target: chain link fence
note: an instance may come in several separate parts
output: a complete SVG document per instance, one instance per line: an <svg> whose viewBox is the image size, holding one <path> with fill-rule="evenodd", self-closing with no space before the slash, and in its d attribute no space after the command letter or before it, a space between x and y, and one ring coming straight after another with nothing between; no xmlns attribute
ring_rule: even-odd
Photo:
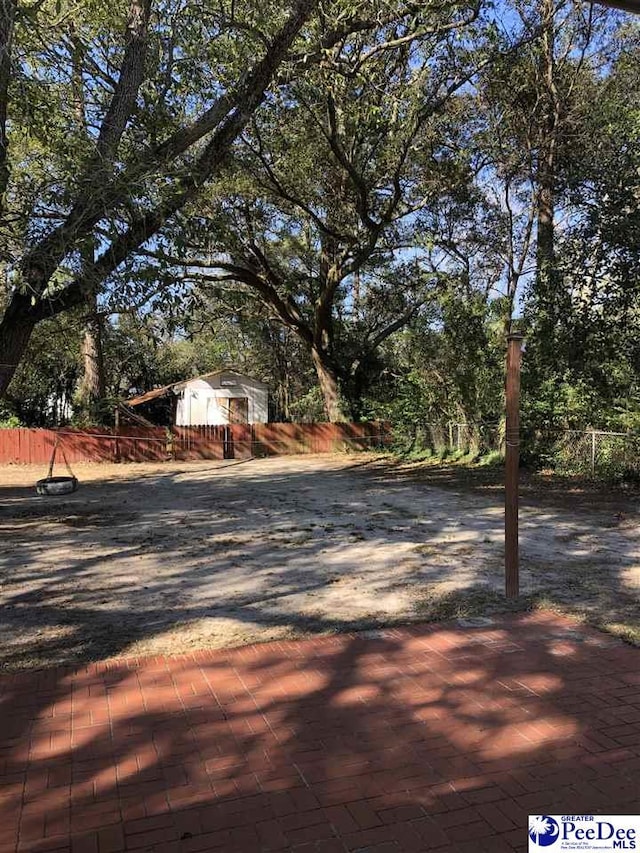
<svg viewBox="0 0 640 853"><path fill-rule="evenodd" d="M504 427L500 424L483 423L475 424L451 422L443 423L425 423L416 427L413 439L414 448L421 451L428 451L439 456L478 454L485 454L494 451L501 452L504 442Z"/></svg>
<svg viewBox="0 0 640 853"><path fill-rule="evenodd" d="M563 473L605 478L640 479L640 436L629 433L623 433L594 430L586 431L566 431L558 434L551 446L551 459L556 470Z"/></svg>
<svg viewBox="0 0 640 853"><path fill-rule="evenodd" d="M640 482L640 435L599 430L531 431L524 426L521 432L521 456L534 467L552 467L559 473L600 478L632 480ZM475 424L451 422L437 423L424 423L415 428L412 447L419 451L425 451L441 457L471 455L484 455L494 452L504 454L504 424L488 423Z"/></svg>

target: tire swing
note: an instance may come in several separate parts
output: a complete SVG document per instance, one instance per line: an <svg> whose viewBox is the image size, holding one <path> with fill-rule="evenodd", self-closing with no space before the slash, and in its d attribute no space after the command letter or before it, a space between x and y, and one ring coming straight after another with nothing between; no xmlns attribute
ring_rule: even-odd
<svg viewBox="0 0 640 853"><path fill-rule="evenodd" d="M60 449L68 472L68 476L53 476L53 470L57 451L59 443L59 437L56 437L51 458L47 477L39 480L36 484L36 490L39 495L50 496L56 496L68 494L75 492L78 487L78 481L71 469L67 460L64 449Z"/></svg>

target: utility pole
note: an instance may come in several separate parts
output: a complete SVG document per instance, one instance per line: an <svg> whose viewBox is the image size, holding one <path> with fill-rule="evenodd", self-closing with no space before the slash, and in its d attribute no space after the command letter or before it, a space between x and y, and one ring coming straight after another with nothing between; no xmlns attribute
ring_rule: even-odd
<svg viewBox="0 0 640 853"><path fill-rule="evenodd" d="M519 332L512 332L507 335L506 398L506 441L505 464L505 592L508 599L518 598L519 593L519 552L518 529L519 502L520 396L520 380L523 334Z"/></svg>

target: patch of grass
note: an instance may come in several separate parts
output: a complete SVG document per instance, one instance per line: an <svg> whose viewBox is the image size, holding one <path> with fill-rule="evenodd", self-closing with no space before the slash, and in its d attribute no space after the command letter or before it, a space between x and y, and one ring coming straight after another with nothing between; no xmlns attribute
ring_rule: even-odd
<svg viewBox="0 0 640 853"><path fill-rule="evenodd" d="M442 462L443 456L429 449L423 449L419 450L415 449L404 453L406 452L398 452L397 457L402 460L420 462L424 461L435 462Z"/></svg>
<svg viewBox="0 0 640 853"><path fill-rule="evenodd" d="M235 548L244 544L242 539L235 537L230 537L208 538L206 536L204 540L214 549L226 549Z"/></svg>
<svg viewBox="0 0 640 853"><path fill-rule="evenodd" d="M428 588L415 606L416 612L429 621L449 621L454 619L478 616L485 616L497 613L524 612L536 609L534 597L521 597L514 601L507 600L502 593L488 587L480 586L457 590L442 590L437 584Z"/></svg>
<svg viewBox="0 0 640 853"><path fill-rule="evenodd" d="M461 544L451 543L451 546L446 546L449 553L453 556L461 556L470 555L476 553L478 549L477 544Z"/></svg>
<svg viewBox="0 0 640 853"><path fill-rule="evenodd" d="M428 486L499 497L504 493L504 467L502 457L495 452L476 457L470 456L456 458L439 456L426 451L414 454L395 454L386 472L388 477ZM630 489L582 477L563 475L551 470L532 471L521 467L519 490L524 503L531 505L558 506L565 509L570 498L572 510L593 510L611 512L612 523L620 524L619 515L629 516L635 524L638 516L637 494Z"/></svg>
<svg viewBox="0 0 640 853"><path fill-rule="evenodd" d="M504 457L502 453L494 450L487 453L479 457L476 464L480 467L501 467L504 463Z"/></svg>
<svg viewBox="0 0 640 853"><path fill-rule="evenodd" d="M636 624L629 624L604 622L597 627L599 627L611 634L618 637L631 645L640 647L640 625Z"/></svg>
<svg viewBox="0 0 640 853"><path fill-rule="evenodd" d="M501 467L504 463L504 456L498 451L492 451L481 454L473 450L452 450L444 449L440 451L436 451L429 449L421 449L407 452L400 452L395 454L395 459L400 462L419 463L425 463L431 466L451 465L467 468L482 468Z"/></svg>
<svg viewBox="0 0 640 853"><path fill-rule="evenodd" d="M588 608L584 602L563 600L562 594L551 591L521 595L517 600L507 600L502 592L485 586L477 586L458 590L444 589L439 585L434 585L426 589L415 605L416 615L426 620L439 622L481 616L539 611L548 611L571 617L612 635L632 645L640 647L640 625L635 609L617 614L619 621L611 621L610 609L597 606Z"/></svg>
<svg viewBox="0 0 640 853"><path fill-rule="evenodd" d="M284 541L280 543L280 547L285 548L295 548L313 541L315 541L315 537L312 535L305 535L301 536L297 536L290 540Z"/></svg>
<svg viewBox="0 0 640 853"><path fill-rule="evenodd" d="M430 555L434 555L439 553L441 549L440 546L425 543L414 546L413 550L421 554L429 556Z"/></svg>

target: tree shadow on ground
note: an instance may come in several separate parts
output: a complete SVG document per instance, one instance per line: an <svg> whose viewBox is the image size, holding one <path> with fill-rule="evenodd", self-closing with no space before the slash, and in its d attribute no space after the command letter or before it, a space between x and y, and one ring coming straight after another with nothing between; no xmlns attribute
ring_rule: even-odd
<svg viewBox="0 0 640 853"><path fill-rule="evenodd" d="M519 488L521 497L530 506L548 507L565 509L569 500L573 511L603 509L613 513L622 511L635 514L639 511L640 487L632 483L619 483L577 475L564 475L552 471L544 472L532 470L522 467L519 474ZM437 463L400 463L389 466L389 476L437 488L461 490L467 493L502 498L504 491L504 465L473 465L443 461Z"/></svg>
<svg viewBox="0 0 640 853"><path fill-rule="evenodd" d="M369 637L346 635L190 655L168 661L158 658L2 677L2 706L0 822L7 840L0 849L39 850L143 850L149 853L194 853L205 850L244 851L364 851L368 853L525 850L528 813L633 813L639 794L640 681L635 650L549 615L510 618L485 627L425 626L381 631Z"/></svg>
<svg viewBox="0 0 640 853"><path fill-rule="evenodd" d="M502 600L501 510L493 500L459 495L445 504L441 492L392 475L381 462L363 464L357 458L353 466L297 470L295 460L256 467L249 463L227 470L205 465L183 467L130 480L90 484L71 498L50 502L28 496L0 510L0 526L6 534L0 549L3 615L0 625L4 664L12 669L58 662L101 660L176 631L194 631L176 636L197 646L215 645L219 629L226 645L291 633L332 632L463 614L465 600L496 608ZM592 530L593 519L548 512L533 516L522 531L524 601L531 606L543 599L597 614L637 621L637 590L627 579L639 556L632 540L620 537L617 530ZM552 561L536 552L543 535L558 549ZM606 535L616 536L617 555L605 549L588 553L595 539L599 549ZM568 531L561 542L553 537L560 528ZM198 633L203 625L213 625L208 634ZM231 623L235 634L223 633Z"/></svg>

